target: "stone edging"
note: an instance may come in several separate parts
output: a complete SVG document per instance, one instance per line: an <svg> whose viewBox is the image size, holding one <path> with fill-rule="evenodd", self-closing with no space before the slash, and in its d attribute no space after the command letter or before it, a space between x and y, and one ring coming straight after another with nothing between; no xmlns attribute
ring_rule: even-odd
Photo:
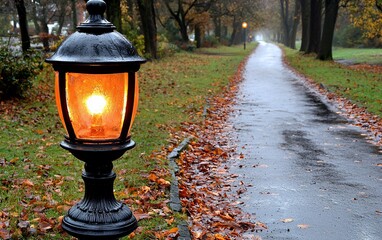
<svg viewBox="0 0 382 240"><path fill-rule="evenodd" d="M177 179L176 175L179 171L179 167L176 162L180 154L187 146L189 142L191 139L191 137L189 137L185 139L175 148L173 150L167 157L169 161L170 169L172 177L170 188L170 200L169 205L172 210L176 212L181 212L182 208L179 195L178 179ZM179 232L178 240L191 240L191 234L188 228L188 223L185 221L181 221L178 226Z"/></svg>

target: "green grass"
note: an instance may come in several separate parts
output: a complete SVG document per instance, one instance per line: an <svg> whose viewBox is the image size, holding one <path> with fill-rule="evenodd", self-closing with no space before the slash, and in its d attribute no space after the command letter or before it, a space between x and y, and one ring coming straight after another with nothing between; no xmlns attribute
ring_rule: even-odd
<svg viewBox="0 0 382 240"><path fill-rule="evenodd" d="M363 48L338 48L338 47L333 49L333 58L336 60L344 60L342 59L348 60L354 63L355 63L379 64L378 65L382 64L382 49L378 49L374 48L373 49Z"/></svg>
<svg viewBox="0 0 382 240"><path fill-rule="evenodd" d="M81 174L83 163L76 159L68 152L59 147L59 142L63 140L64 131L55 108L53 77L53 73L50 67L46 67L35 82L35 86L29 97L18 101L0 102L0 223L9 222L9 229L16 239L21 237L21 232L17 225L18 221L29 221L36 230L43 221L54 222L53 227L45 233L27 239L71 239L68 235L64 234L57 228L59 220L73 203L81 199L84 195ZM120 159L114 162L117 178L114 185L115 192L118 199L124 198L130 202L133 210L138 211L144 207L135 203L141 198L136 194L141 187L148 186L154 191L162 187L149 182L147 176L154 169L167 173L168 164L165 158L168 148L182 140L171 134L177 131L184 122L202 123L202 113L207 98L221 93L235 73L239 64L251 51L256 45L250 44L245 52L241 46L229 48L219 48L198 51L194 53L181 52L159 61L149 62L143 65L139 73L140 91L140 101L138 113L132 131L132 138L138 145L128 152ZM154 239L153 231L169 229L176 225L178 220L186 216L174 213L175 221L172 225L167 224L159 215L154 214L151 219L140 221L141 231L134 239ZM154 198L153 203L163 201L169 196L165 195ZM170 179L168 174L164 178Z"/></svg>
<svg viewBox="0 0 382 240"><path fill-rule="evenodd" d="M299 72L318 83L320 83L327 87L329 90L352 101L362 107L364 107L371 113L382 116L382 78L381 74L369 72L365 70L355 70L334 62L328 61L325 62L317 60L311 55L304 55L295 50L284 48L287 62Z"/></svg>

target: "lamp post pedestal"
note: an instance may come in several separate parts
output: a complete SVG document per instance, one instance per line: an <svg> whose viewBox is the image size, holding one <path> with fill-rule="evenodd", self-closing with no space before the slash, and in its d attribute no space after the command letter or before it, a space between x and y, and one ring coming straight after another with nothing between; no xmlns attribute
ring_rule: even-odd
<svg viewBox="0 0 382 240"><path fill-rule="evenodd" d="M113 166L112 161L127 150L134 147L135 143L131 140L130 144L126 144L123 149L118 149L117 154L113 154L116 150L112 150L95 153L90 150L87 152L82 150L81 160L85 162L85 167L82 176L85 186L85 193L84 198L70 209L64 218L62 224L62 228L70 234L82 240L101 239L107 240L116 239L127 235L134 231L137 227L137 221L128 207L115 199L113 191L113 185L116 175L113 171ZM60 145L74 154L77 150L78 146L69 144L64 141ZM112 157L101 159L107 155ZM84 156L92 156L89 158Z"/></svg>

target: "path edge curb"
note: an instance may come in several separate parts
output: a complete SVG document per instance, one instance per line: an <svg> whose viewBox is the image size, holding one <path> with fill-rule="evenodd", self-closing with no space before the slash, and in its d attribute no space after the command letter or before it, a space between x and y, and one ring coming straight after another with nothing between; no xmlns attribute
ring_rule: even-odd
<svg viewBox="0 0 382 240"><path fill-rule="evenodd" d="M188 137L183 140L177 147L173 149L167 157L169 164L172 178L170 188L170 198L169 205L172 210L176 212L182 212L182 206L180 201L179 190L178 180L176 175L179 171L179 167L176 162L179 157L181 152L186 149L192 137ZM191 240L191 234L186 221L183 220L178 223L178 229L179 235L177 239L180 240Z"/></svg>

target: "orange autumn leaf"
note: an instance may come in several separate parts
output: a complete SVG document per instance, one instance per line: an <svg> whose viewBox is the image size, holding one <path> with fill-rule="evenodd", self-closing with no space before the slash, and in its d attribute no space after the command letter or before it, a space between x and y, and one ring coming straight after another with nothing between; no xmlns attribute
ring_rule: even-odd
<svg viewBox="0 0 382 240"><path fill-rule="evenodd" d="M157 175L156 175L153 173L151 173L148 177L149 180L153 182L156 182L158 178Z"/></svg>
<svg viewBox="0 0 382 240"><path fill-rule="evenodd" d="M215 234L214 236L216 240L225 240L229 238L226 238L220 234Z"/></svg>
<svg viewBox="0 0 382 240"><path fill-rule="evenodd" d="M165 186L169 186L170 184L170 182L162 178L161 178L156 181L156 182L161 185Z"/></svg>
<svg viewBox="0 0 382 240"><path fill-rule="evenodd" d="M31 180L27 179L25 179L22 183L22 185L30 187L33 187L34 185L34 184Z"/></svg>
<svg viewBox="0 0 382 240"><path fill-rule="evenodd" d="M219 215L222 219L229 221L234 221L235 219L228 214L222 215L223 214Z"/></svg>
<svg viewBox="0 0 382 240"><path fill-rule="evenodd" d="M173 228L165 232L165 234L166 236L173 233L176 233L180 230L176 227Z"/></svg>

